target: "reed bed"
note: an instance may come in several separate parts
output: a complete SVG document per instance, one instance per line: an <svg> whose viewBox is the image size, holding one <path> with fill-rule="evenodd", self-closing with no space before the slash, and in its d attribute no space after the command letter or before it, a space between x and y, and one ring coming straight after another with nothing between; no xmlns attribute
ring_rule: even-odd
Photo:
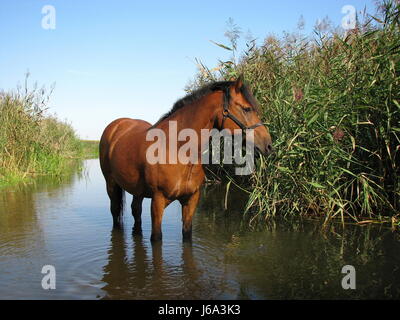
<svg viewBox="0 0 400 320"><path fill-rule="evenodd" d="M29 90L26 80L24 89L19 88L14 92L0 92L0 121L1 125L0 136L0 185L12 183L34 175L49 174L57 175L62 174L64 166L68 159L79 157L82 153L82 144L70 124L59 120L54 116L47 114L49 97L51 92L47 92L44 88L39 88L35 85Z"/></svg>
<svg viewBox="0 0 400 320"><path fill-rule="evenodd" d="M250 194L246 210L254 212L254 217L265 219L276 216L316 216L325 218L325 222L339 218L344 222L350 219L358 222L387 221L397 225L400 209L400 66L399 1L381 1L377 13L359 16L356 28L346 32L331 28L327 25L317 27L312 37L307 37L297 32L280 37L268 36L262 45L257 46L253 40L247 43L247 49L237 61L234 53L230 61L220 62L216 68L210 69L199 63L200 71L187 89L195 87L211 80L231 78L243 73L261 105L263 119L268 125L274 141L275 152L271 157L259 159L256 172L252 175L247 186L230 174L230 181L238 184ZM234 29L227 34L231 45L216 44L235 53L239 33ZM214 177L224 170L218 169L209 176Z"/></svg>

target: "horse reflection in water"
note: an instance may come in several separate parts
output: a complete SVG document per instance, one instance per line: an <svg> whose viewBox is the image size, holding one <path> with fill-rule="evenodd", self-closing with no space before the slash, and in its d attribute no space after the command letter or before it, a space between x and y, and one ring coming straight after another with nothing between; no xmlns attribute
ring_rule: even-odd
<svg viewBox="0 0 400 320"><path fill-rule="evenodd" d="M242 212L236 201L244 201L247 195L235 189L231 189L232 195L227 202L229 215L229 219L225 219L228 213L223 210L221 202L226 187L220 186L202 189L204 201L200 201L199 210L207 214L196 215L195 242L181 242L175 232L168 233L168 238L173 237L174 241L168 240L167 244L160 242L149 242L141 235L134 233L132 229L125 227L111 229L107 263L103 268L102 282L104 282L105 299L222 299L246 298L248 296L242 294L241 284L236 282L237 274L234 269L224 264L224 260L230 257L226 255L227 250L232 246L231 242L237 239L238 226L242 220Z"/></svg>
<svg viewBox="0 0 400 320"><path fill-rule="evenodd" d="M163 248L161 242L154 243L150 246L146 246L141 236L134 235L131 239L134 245L128 245L127 240L128 233L125 235L124 228L118 229L114 228L111 232L111 244L108 253L108 262L103 271L103 276L102 281L107 284L102 288L106 293L105 299L112 299L116 297L124 299L168 299L172 298L185 299L200 297L205 294L209 296L209 288L205 287L201 288L199 284L202 272L197 265L194 258L192 245L189 243L178 243L181 250L181 258L171 257L172 262L167 258L163 257Z"/></svg>

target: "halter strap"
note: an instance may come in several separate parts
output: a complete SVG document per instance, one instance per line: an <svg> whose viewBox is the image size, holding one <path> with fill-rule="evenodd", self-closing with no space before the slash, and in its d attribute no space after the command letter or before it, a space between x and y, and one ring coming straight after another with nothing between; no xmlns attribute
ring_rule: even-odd
<svg viewBox="0 0 400 320"><path fill-rule="evenodd" d="M230 112L229 107L229 102L230 98L229 87L222 92L224 93L223 98L223 120L224 122L226 118L229 118L239 126L243 131L252 130L260 126L261 126L265 125L261 122L257 123L251 126L247 126L242 123L239 119Z"/></svg>

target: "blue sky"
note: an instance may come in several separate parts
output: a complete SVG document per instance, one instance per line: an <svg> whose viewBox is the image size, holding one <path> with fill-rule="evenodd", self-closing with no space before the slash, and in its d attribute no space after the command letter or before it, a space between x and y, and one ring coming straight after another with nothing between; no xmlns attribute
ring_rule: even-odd
<svg viewBox="0 0 400 320"><path fill-rule="evenodd" d="M340 11L344 5L352 5L358 10L363 10L366 5L369 12L374 10L374 0L281 0L211 1L207 0L197 1L133 1L23 0L1 0L0 5L0 88L7 90L15 88L18 83L23 81L25 72L29 69L31 81L48 86L55 82L55 90L50 101L50 112L71 123L82 138L99 139L103 130L108 123L119 117L138 118L153 122L172 107L173 102L185 94L183 89L196 72L195 58L199 58L209 67L215 66L218 60L229 58L230 53L212 44L210 40L227 43L224 33L228 19L232 18L245 34L250 30L259 43L269 34L281 35L283 31L294 31L302 14L306 23L304 33L311 33L316 20L328 16L335 25L340 25L343 15ZM56 28L52 30L42 29L42 7L46 5L53 5L56 11Z"/></svg>

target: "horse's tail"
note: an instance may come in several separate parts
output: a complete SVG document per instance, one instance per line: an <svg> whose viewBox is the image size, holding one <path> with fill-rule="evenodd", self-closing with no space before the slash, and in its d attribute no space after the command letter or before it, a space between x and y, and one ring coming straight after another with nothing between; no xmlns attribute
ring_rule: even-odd
<svg viewBox="0 0 400 320"><path fill-rule="evenodd" d="M125 192L120 186L115 183L112 184L114 185L110 188L108 185L108 191L110 199L110 207L113 218L115 224L117 224L122 221L121 220L122 215L123 216L125 201Z"/></svg>
<svg viewBox="0 0 400 320"><path fill-rule="evenodd" d="M118 185L114 188L116 188L118 194L117 195L117 201L119 201L119 215L122 216L123 216L125 204L125 190L124 190L120 187Z"/></svg>
<svg viewBox="0 0 400 320"><path fill-rule="evenodd" d="M106 181L106 186L108 195L110 199L110 209L114 220L114 224L119 224L121 216L123 216L124 207L125 199L125 192L116 182L112 177L111 172L110 165L108 157L108 145L107 141L103 141L103 136L100 145L100 166Z"/></svg>
<svg viewBox="0 0 400 320"><path fill-rule="evenodd" d="M100 140L99 149L99 154L100 166L106 181L107 188L107 192L110 199L110 209L114 220L114 224L118 224L122 215L123 215L125 198L125 192L116 182L112 177L112 171L110 163L110 146L114 136L118 124L122 119L115 121L108 125L104 131Z"/></svg>

